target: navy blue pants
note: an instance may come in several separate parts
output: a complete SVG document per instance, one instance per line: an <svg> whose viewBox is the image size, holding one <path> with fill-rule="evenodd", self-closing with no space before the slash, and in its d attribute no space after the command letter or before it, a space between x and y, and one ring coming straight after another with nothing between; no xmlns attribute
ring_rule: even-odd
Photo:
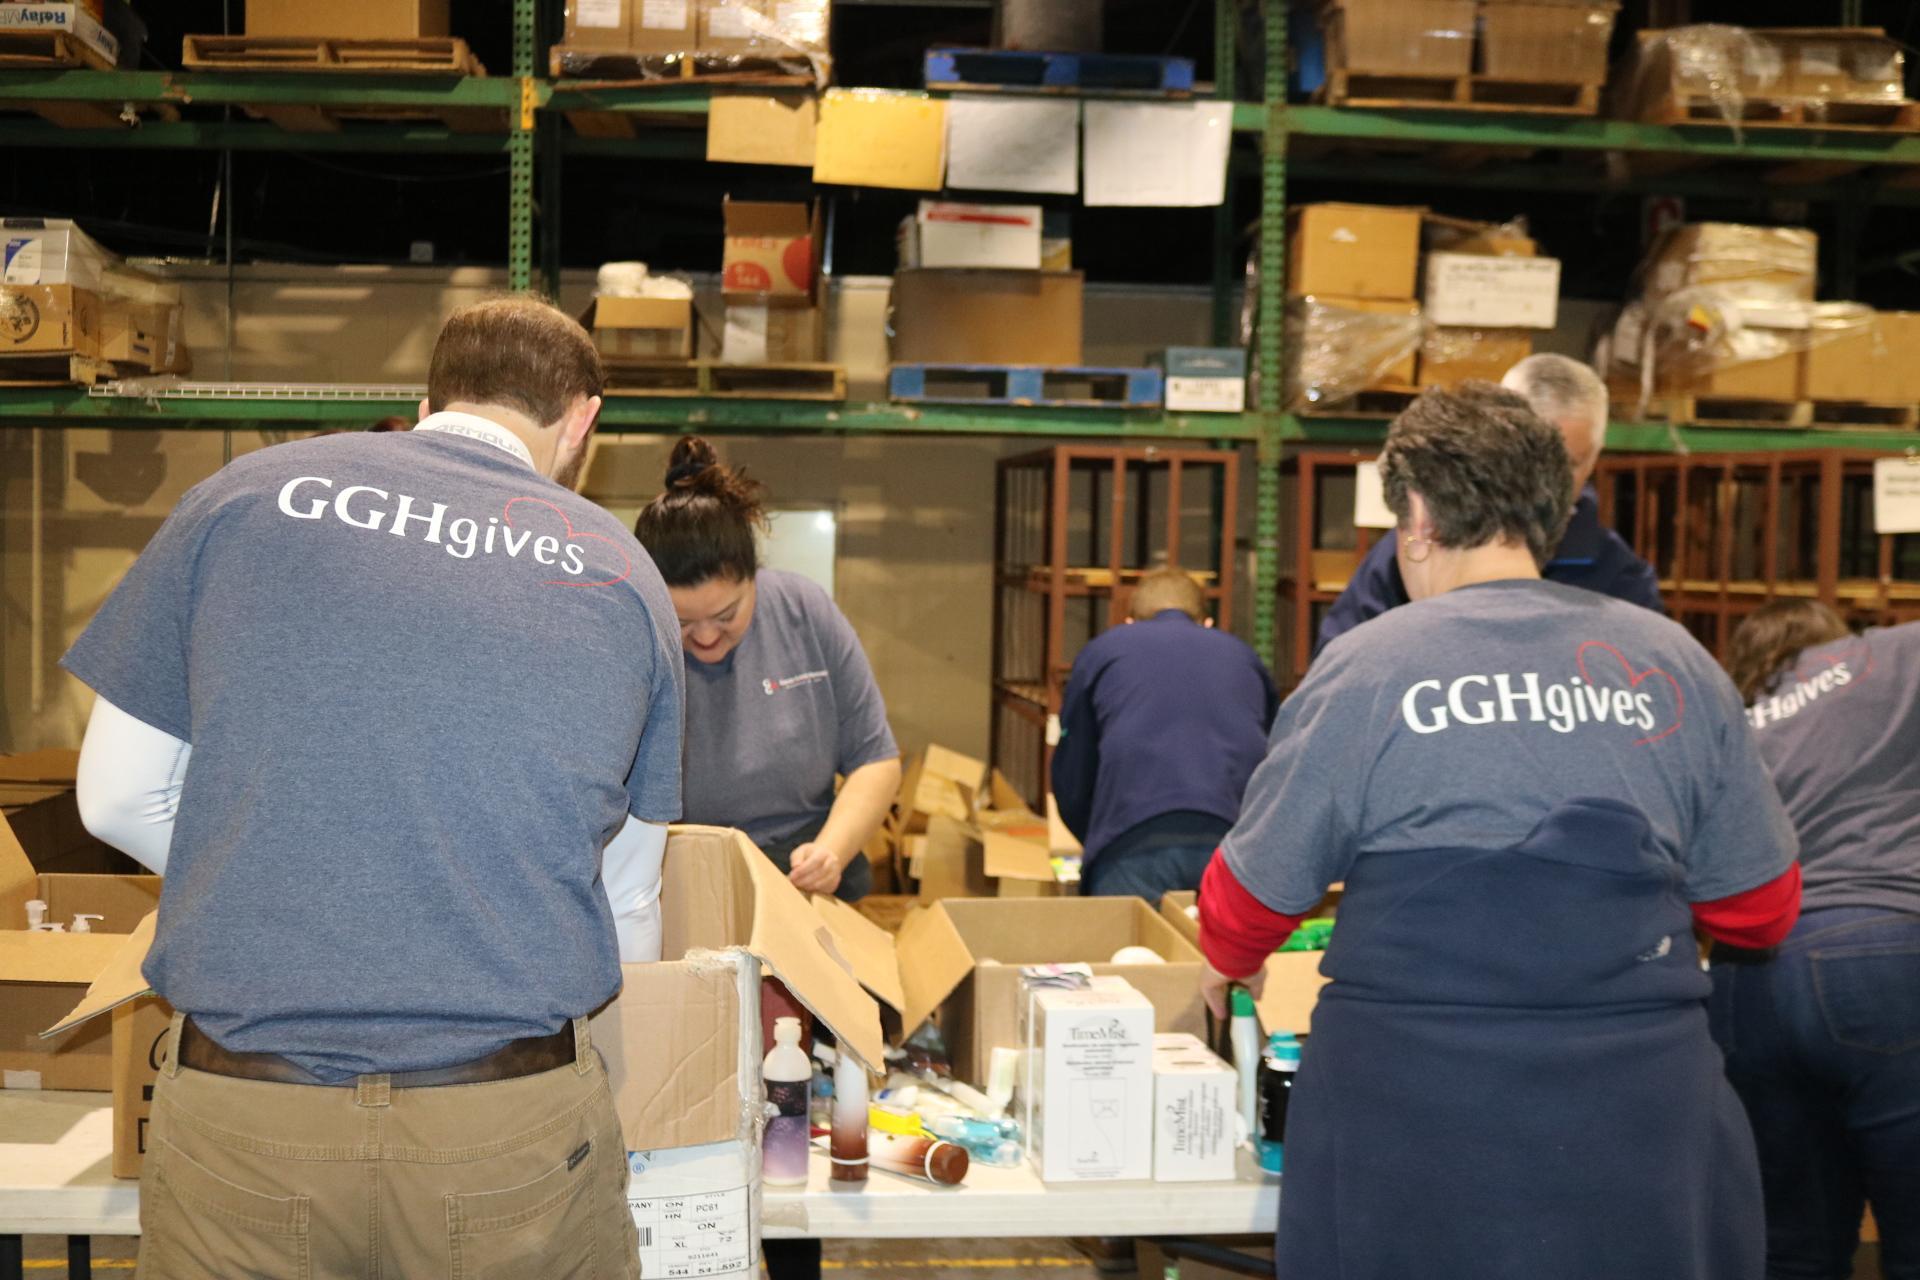
<svg viewBox="0 0 1920 1280"><path fill-rule="evenodd" d="M1771 960L1727 963L1715 956L1710 1012L1713 1034L1727 1056L1727 1074L1749 1115L1758 1147L1765 1197L1768 1280L1842 1280L1851 1275L1864 1205L1870 1201L1882 1235L1882 1271L1887 1280L1920 1280L1920 916L1863 908L1836 908L1807 913Z"/></svg>
<svg viewBox="0 0 1920 1280"><path fill-rule="evenodd" d="M1165 814L1136 825L1100 851L1083 869L1081 887L1082 896L1139 896L1156 908L1163 894L1173 890L1197 890L1208 863L1231 824L1208 814L1183 811Z"/></svg>

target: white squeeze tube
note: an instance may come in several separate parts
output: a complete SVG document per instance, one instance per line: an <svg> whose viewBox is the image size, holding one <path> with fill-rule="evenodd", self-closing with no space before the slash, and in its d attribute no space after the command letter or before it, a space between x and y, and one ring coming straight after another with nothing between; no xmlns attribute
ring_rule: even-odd
<svg viewBox="0 0 1920 1280"><path fill-rule="evenodd" d="M1252 1141L1259 1136L1259 1114L1258 1075L1263 1046L1253 999L1245 989L1235 987L1231 996L1231 1041L1238 1080L1238 1108L1241 1122L1240 1141Z"/></svg>

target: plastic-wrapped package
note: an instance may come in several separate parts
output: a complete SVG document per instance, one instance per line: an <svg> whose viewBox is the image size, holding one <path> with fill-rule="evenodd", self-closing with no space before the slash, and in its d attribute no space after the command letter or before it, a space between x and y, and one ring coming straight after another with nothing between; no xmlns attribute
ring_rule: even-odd
<svg viewBox="0 0 1920 1280"><path fill-rule="evenodd" d="M1585 3L1566 0L1483 0L1479 7L1479 46L1481 70L1491 78L1558 83L1600 84L1606 81L1608 50L1619 5L1611 0L1591 0Z"/></svg>
<svg viewBox="0 0 1920 1280"><path fill-rule="evenodd" d="M1755 226L1726 223L1696 223L1670 229L1652 248L1636 273L1642 298L1659 298L1701 286L1735 285L1749 299L1771 295L1811 302L1816 286L1817 236L1805 228Z"/></svg>
<svg viewBox="0 0 1920 1280"><path fill-rule="evenodd" d="M1371 388L1407 389L1414 380L1414 360L1423 339L1419 304L1411 301L1385 301L1310 296L1288 300L1286 346L1288 357L1287 403L1294 409L1331 406Z"/></svg>
<svg viewBox="0 0 1920 1280"><path fill-rule="evenodd" d="M1436 214L1429 211L1422 214L1421 248L1424 253L1442 252L1494 256L1534 256L1539 248L1530 235L1526 217L1517 216L1502 223L1493 223Z"/></svg>
<svg viewBox="0 0 1920 1280"><path fill-rule="evenodd" d="M832 0L567 0L563 41L551 51L551 73L558 77L616 80L678 80L745 70L807 76L820 88L830 80L829 34Z"/></svg>
<svg viewBox="0 0 1920 1280"><path fill-rule="evenodd" d="M1629 72L1618 80L1625 93L1621 112L1628 117L1664 123L1720 120L1736 128L1747 119L1808 123L1880 122L1886 109L1905 104L1903 47L1878 28L1749 28L1720 24L1702 24L1641 33Z"/></svg>
<svg viewBox="0 0 1920 1280"><path fill-rule="evenodd" d="M1467 380L1498 382L1509 369L1532 354L1534 331L1525 329L1463 327L1430 325L1425 328L1419 351L1417 385L1422 389L1435 386L1452 388Z"/></svg>
<svg viewBox="0 0 1920 1280"><path fill-rule="evenodd" d="M1472 71L1476 10L1476 0L1338 0L1322 10L1321 19L1327 34L1329 68L1371 75L1465 76Z"/></svg>

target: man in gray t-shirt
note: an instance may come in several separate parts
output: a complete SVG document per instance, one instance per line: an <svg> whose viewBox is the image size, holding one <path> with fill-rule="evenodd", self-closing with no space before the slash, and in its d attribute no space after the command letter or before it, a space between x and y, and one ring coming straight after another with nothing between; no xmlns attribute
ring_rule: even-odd
<svg viewBox="0 0 1920 1280"><path fill-rule="evenodd" d="M581 1264L637 1275L620 1126L584 1021L621 987L612 884L622 866L621 914L654 902L664 824L680 813L681 671L671 602L648 556L615 519L557 482L575 475L599 406L600 363L584 330L545 303L504 298L455 313L436 347L424 420L410 433L336 435L272 447L240 458L189 492L64 660L101 697L82 757L81 805L104 830L157 762L156 793L179 786L170 832L143 852L165 881L146 976L176 1010L144 1177L141 1273L165 1279L182 1250L208 1275L259 1274L290 1245L275 1206L302 1203L298 1248L317 1274L426 1274L467 1256L474 1268L533 1275L501 1257L541 1258L538 1275ZM583 1210L543 1215L516 1186Z"/></svg>

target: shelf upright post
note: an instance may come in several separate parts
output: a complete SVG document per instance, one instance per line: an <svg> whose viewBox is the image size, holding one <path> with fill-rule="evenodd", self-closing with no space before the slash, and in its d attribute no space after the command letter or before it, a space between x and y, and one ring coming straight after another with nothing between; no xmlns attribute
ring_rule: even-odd
<svg viewBox="0 0 1920 1280"><path fill-rule="evenodd" d="M1262 135L1259 299L1255 354L1259 378L1257 409L1256 508L1252 613L1255 651L1277 669L1276 628L1280 515L1286 260L1286 164L1287 0L1261 0L1264 33L1264 103L1266 112Z"/></svg>
<svg viewBox="0 0 1920 1280"><path fill-rule="evenodd" d="M1222 203L1214 209L1212 280L1212 341L1215 346L1238 346L1233 300L1234 270L1238 240L1234 194L1234 166L1229 163ZM1237 42L1240 0L1215 0L1214 98L1232 102L1237 96Z"/></svg>
<svg viewBox="0 0 1920 1280"><path fill-rule="evenodd" d="M509 111L509 208L508 283L510 290L527 290L532 283L533 231L534 148L538 87L534 77L536 0L513 0L513 75L519 84L518 102Z"/></svg>

